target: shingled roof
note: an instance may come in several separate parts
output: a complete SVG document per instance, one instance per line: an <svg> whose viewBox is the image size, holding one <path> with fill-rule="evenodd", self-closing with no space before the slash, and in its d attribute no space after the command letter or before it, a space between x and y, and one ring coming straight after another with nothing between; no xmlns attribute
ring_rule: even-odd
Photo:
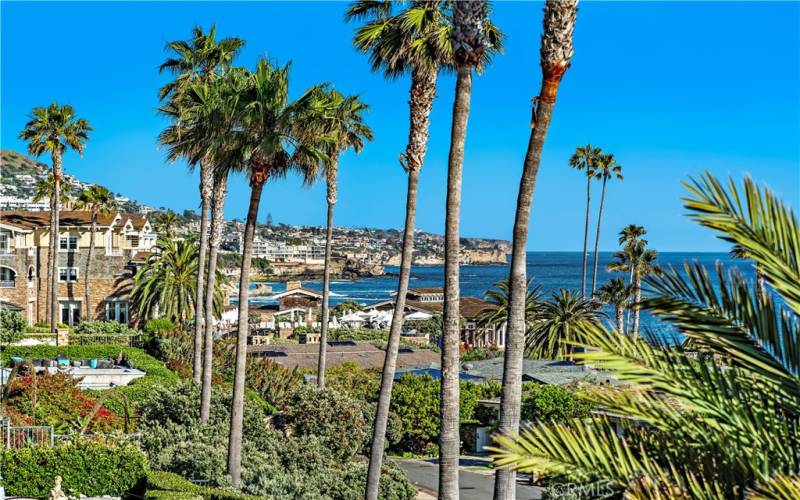
<svg viewBox="0 0 800 500"><path fill-rule="evenodd" d="M319 344L293 344L289 345L266 345L248 346L248 354L255 356L264 357L286 368L316 369L319 355ZM326 357L326 366L338 366L350 360L363 368L382 368L384 361L385 351L368 342L355 342L339 343L333 342L328 345ZM440 355L434 351L423 349L401 349L398 354L397 367L418 366L424 366L438 361Z"/></svg>

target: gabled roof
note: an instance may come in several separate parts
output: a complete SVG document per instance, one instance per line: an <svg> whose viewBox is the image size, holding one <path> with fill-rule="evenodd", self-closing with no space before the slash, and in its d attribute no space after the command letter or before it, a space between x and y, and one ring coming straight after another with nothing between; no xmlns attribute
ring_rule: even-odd
<svg viewBox="0 0 800 500"><path fill-rule="evenodd" d="M484 310L495 307L493 303L474 297L460 297L460 315L467 319L476 319ZM413 310L440 314L443 312L444 302L430 302L410 300L406 300L406 308ZM389 300L369 305L367 309L376 308L390 304L394 304L395 300Z"/></svg>
<svg viewBox="0 0 800 500"><path fill-rule="evenodd" d="M299 287L270 296L270 298L275 299L280 299L288 296L295 295L304 295L315 298L322 298L322 294L316 291L307 288Z"/></svg>

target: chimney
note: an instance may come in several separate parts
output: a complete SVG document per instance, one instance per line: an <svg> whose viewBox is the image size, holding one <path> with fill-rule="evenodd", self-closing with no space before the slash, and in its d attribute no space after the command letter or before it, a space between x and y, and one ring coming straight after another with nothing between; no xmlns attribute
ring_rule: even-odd
<svg viewBox="0 0 800 500"><path fill-rule="evenodd" d="M295 281L287 281L286 286L286 291L289 291L301 288L301 281L297 280L293 280Z"/></svg>

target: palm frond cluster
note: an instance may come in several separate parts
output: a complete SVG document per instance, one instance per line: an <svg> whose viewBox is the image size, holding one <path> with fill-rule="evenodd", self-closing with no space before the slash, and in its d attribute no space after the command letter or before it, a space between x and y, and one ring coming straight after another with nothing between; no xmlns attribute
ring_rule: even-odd
<svg viewBox="0 0 800 500"><path fill-rule="evenodd" d="M627 498L756 498L789 499L800 496L800 317L800 231L794 213L776 197L747 178L742 190L732 182L725 186L709 174L687 184L691 196L684 199L694 221L719 233L719 237L743 249L758 264L771 291L761 298L758 287L743 277L737 269L726 270L719 264L713 272L693 263L649 277L644 281L652 293L641 306L679 331L688 340L681 346L660 345L635 336L619 335L597 325L587 330L580 345L588 349L574 357L611 372L623 385L617 389L590 389L589 397L606 410L588 420L559 424L542 424L524 430L520 436L497 436L494 459L497 466L535 472L558 480L589 485L602 481Z"/></svg>

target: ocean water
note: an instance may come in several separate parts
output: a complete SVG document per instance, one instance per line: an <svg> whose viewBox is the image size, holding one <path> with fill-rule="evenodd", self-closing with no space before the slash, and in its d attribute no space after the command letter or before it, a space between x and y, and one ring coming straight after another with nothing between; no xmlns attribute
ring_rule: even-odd
<svg viewBox="0 0 800 500"><path fill-rule="evenodd" d="M544 297L561 288L579 290L581 285L581 252L528 252L527 257L527 272L529 277L533 277L534 284L540 286ZM336 304L345 300L353 300L363 304L370 304L391 298L397 287L397 276L386 276L353 280L332 280L331 285L331 304ZM472 265L461 267L461 296L482 297L498 280L508 277L509 265ZM737 266L746 277L754 279L753 265L745 261L733 259L726 253L663 252L658 255L658 264L664 267L671 266L681 268L686 261L696 261L710 269L719 261L727 267ZM410 287L442 287L444 266L412 266ZM613 252L601 252L599 256L598 277L598 286L611 278L621 276L628 280L626 275L606 271L606 267L613 259ZM658 335L666 338L674 334L667 327L643 312L641 320L643 329L649 329ZM587 288L591 288L592 256L590 253L587 264ZM321 291L321 281L305 281L302 286ZM285 283L270 283L276 293L285 290ZM269 299L257 297L250 299L254 303L269 303ZM385 271L394 274L399 272L399 267L387 266Z"/></svg>

